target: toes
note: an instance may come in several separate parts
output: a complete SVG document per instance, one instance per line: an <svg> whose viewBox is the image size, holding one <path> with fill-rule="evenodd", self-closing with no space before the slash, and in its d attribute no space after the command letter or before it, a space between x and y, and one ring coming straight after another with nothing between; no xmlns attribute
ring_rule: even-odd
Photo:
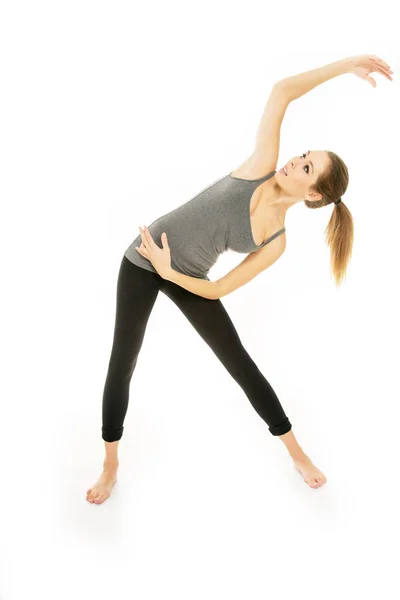
<svg viewBox="0 0 400 600"><path fill-rule="evenodd" d="M312 487L315 488L319 486L318 482L314 479L312 479L306 482Z"/></svg>
<svg viewBox="0 0 400 600"><path fill-rule="evenodd" d="M325 484L327 480L323 473L320 473L320 475L308 476L308 478L305 478L306 483L311 487L314 488L318 488Z"/></svg>
<svg viewBox="0 0 400 600"><path fill-rule="evenodd" d="M98 492L95 485L91 490L89 494L88 492L87 499L91 502L93 502L94 498L98 495Z"/></svg>

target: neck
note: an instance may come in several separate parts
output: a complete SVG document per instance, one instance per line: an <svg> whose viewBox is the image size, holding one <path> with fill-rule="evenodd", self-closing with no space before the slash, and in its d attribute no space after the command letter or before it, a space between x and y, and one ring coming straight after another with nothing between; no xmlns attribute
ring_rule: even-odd
<svg viewBox="0 0 400 600"><path fill-rule="evenodd" d="M288 196L276 181L274 177L265 182L265 187L262 191L262 202L268 211L279 221L283 223L288 209L304 199L303 197Z"/></svg>

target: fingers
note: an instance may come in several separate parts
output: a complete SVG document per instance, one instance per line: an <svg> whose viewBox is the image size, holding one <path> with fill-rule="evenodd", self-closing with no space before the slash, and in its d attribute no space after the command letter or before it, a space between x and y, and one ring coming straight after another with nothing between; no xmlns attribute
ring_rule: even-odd
<svg viewBox="0 0 400 600"><path fill-rule="evenodd" d="M390 74L393 71L390 71L382 67L375 63L373 66L372 70L376 72L378 72L383 75L390 80L393 80Z"/></svg>
<svg viewBox="0 0 400 600"><path fill-rule="evenodd" d="M381 59L379 59L376 55L372 55L368 58L370 58L378 63L385 68L390 70L390 66L386 62Z"/></svg>
<svg viewBox="0 0 400 600"><path fill-rule="evenodd" d="M373 55L369 57L373 62L377 69L377 71L381 73L389 79L389 80L393 80L389 73L393 73L392 69L391 71L389 64L384 61Z"/></svg>
<svg viewBox="0 0 400 600"><path fill-rule="evenodd" d="M392 81L393 80L388 70L381 68L377 67L376 70L378 72L385 76L388 79Z"/></svg>
<svg viewBox="0 0 400 600"><path fill-rule="evenodd" d="M149 258L149 255L147 251L143 245L143 242L140 247L136 246L135 248L139 254L140 254L146 258Z"/></svg>
<svg viewBox="0 0 400 600"><path fill-rule="evenodd" d="M142 240L140 248L136 247L135 247L137 251L141 254L146 257L148 248L149 245L145 236L145 232L142 230L140 226L139 227L139 228Z"/></svg>
<svg viewBox="0 0 400 600"><path fill-rule="evenodd" d="M139 225L139 229L141 234L142 241L141 248L136 247L137 251L145 257L145 258L150 259L150 254L153 249L152 243L153 245L154 243L150 233L147 227L146 226L142 229Z"/></svg>
<svg viewBox="0 0 400 600"><path fill-rule="evenodd" d="M150 247L152 239L149 231L145 225L144 229L142 229L139 225L140 234L141 232L142 241L145 247L149 246Z"/></svg>

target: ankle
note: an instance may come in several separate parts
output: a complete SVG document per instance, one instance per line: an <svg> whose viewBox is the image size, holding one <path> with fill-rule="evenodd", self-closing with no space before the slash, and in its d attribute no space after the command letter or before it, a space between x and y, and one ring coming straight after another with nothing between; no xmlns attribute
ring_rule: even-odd
<svg viewBox="0 0 400 600"><path fill-rule="evenodd" d="M297 453L291 456L294 462L303 463L310 463L312 462L309 456L308 456L303 452L299 453Z"/></svg>
<svg viewBox="0 0 400 600"><path fill-rule="evenodd" d="M119 466L119 461L115 459L105 459L103 463L103 469L106 470L114 470L118 468Z"/></svg>
<svg viewBox="0 0 400 600"><path fill-rule="evenodd" d="M299 444L295 437L292 428L287 433L280 436L279 437L286 447L292 459L296 462L311 462L310 458L306 455L302 448Z"/></svg>

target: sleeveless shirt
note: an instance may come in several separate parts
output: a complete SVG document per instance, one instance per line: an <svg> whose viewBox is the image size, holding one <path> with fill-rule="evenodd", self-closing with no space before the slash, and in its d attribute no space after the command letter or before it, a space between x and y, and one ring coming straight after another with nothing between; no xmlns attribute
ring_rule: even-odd
<svg viewBox="0 0 400 600"><path fill-rule="evenodd" d="M276 170L265 176L254 180L239 179L228 174L209 185L184 204L155 220L148 228L155 243L162 249L161 234L166 232L171 256L171 266L174 270L192 277L209 280L208 273L220 255L229 249L239 253L252 253L265 245L284 232L285 228L278 231L259 245L255 243L251 230L250 213L250 203L253 192L260 184L273 176ZM140 247L142 240L140 233L125 251L124 255L134 264L147 270L157 273L151 262L137 251L135 247Z"/></svg>

